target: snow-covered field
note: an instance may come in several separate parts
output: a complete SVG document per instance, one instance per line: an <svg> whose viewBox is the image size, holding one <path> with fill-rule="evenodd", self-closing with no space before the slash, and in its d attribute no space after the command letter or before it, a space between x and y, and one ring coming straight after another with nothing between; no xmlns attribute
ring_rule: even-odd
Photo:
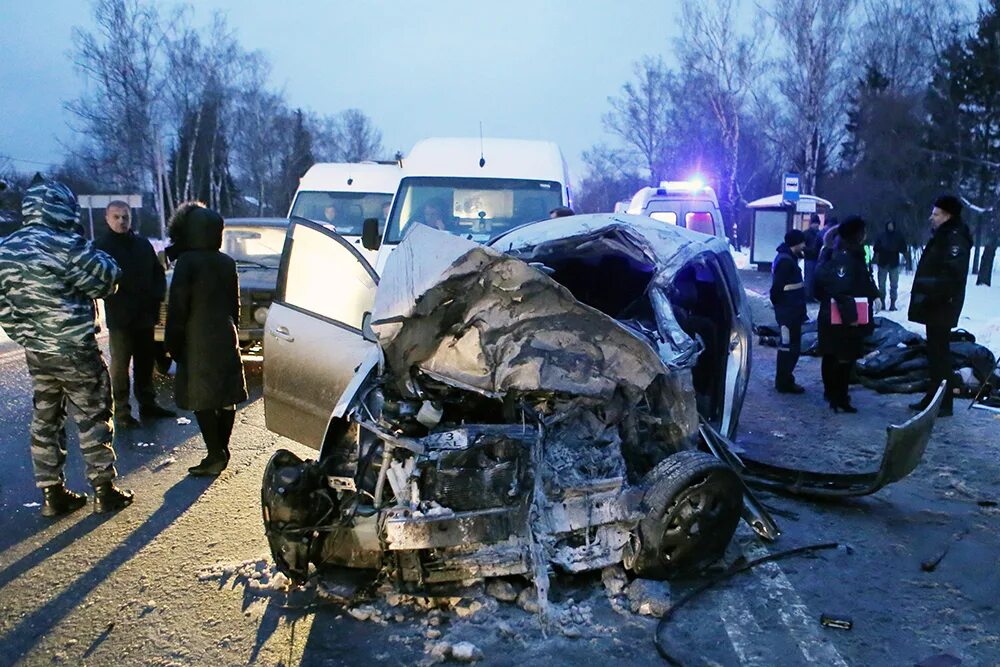
<svg viewBox="0 0 1000 667"><path fill-rule="evenodd" d="M1000 354L1000 285L996 284L1000 277L994 271L993 286L976 285L976 275L968 276L965 302L958 326L975 335L976 342L987 348L996 355ZM900 324L909 330L924 335L924 325L907 321L907 311L909 304L913 278L913 272L900 274L897 311L883 311L880 315ZM886 290L888 295L889 286L887 281Z"/></svg>

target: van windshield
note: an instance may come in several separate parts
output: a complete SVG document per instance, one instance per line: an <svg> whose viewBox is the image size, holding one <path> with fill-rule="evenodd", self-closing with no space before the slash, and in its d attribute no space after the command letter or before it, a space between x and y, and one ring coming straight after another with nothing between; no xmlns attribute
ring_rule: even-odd
<svg viewBox="0 0 1000 667"><path fill-rule="evenodd" d="M385 217L392 199L393 194L376 193L330 192L318 191L300 191L297 195L289 216L296 216L333 225L338 233L348 235L361 235L364 220L368 218L378 219L380 230L384 228Z"/></svg>
<svg viewBox="0 0 1000 667"><path fill-rule="evenodd" d="M480 242L484 242L518 225L547 218L550 210L563 204L560 184L556 182L518 179L439 177L410 177L402 179L384 242L398 243L411 223L420 223Z"/></svg>

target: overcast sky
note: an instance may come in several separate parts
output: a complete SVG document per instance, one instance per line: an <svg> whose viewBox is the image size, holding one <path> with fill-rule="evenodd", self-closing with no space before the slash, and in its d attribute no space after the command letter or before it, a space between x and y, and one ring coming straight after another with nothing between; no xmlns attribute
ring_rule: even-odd
<svg viewBox="0 0 1000 667"><path fill-rule="evenodd" d="M554 140L562 147L577 180L581 175L580 152L605 138L600 118L609 109L607 101L631 76L633 62L648 54L662 54L671 65L679 3L668 0L631 0L619 3L595 0L416 1L198 0L196 19L206 25L213 10L225 12L245 48L265 51L273 64L273 84L283 87L290 104L326 114L354 107L367 113L382 132L385 151L408 150L416 140L429 136L477 136L481 120L487 136ZM62 159L62 144L74 143L63 103L80 95L86 84L71 62L72 27L92 28L91 3L80 0L0 0L3 36L0 45L0 155L45 163ZM40 166L22 160L14 165L24 171Z"/></svg>

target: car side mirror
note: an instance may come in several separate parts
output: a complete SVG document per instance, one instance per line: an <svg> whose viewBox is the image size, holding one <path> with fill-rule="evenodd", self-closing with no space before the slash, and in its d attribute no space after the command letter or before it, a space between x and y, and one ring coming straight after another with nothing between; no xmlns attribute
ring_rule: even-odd
<svg viewBox="0 0 1000 667"><path fill-rule="evenodd" d="M378 337L371 326L372 314L370 311L366 311L363 315L361 328L363 339L378 344Z"/></svg>
<svg viewBox="0 0 1000 667"><path fill-rule="evenodd" d="M380 236L378 226L378 220L374 218L368 218L363 221L362 236L362 244L365 249L372 250L378 250L380 246Z"/></svg>

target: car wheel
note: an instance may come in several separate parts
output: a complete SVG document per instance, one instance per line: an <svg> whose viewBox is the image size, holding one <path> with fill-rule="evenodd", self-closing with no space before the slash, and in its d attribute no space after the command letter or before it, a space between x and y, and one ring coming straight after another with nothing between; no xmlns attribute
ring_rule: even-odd
<svg viewBox="0 0 1000 667"><path fill-rule="evenodd" d="M643 513L638 532L638 543L633 545L631 557L625 563L637 576L654 579L664 579L692 572L720 557L729 543L739 520L742 501L742 487L738 476L729 466L710 455L699 451L685 450L671 455L659 463L647 476L644 482L645 489L640 509Z"/></svg>
<svg viewBox="0 0 1000 667"><path fill-rule="evenodd" d="M322 487L322 478L317 465L311 460L304 461L288 450L280 449L272 455L265 469L261 489L262 516L266 535L276 567L298 584L308 577L310 562L319 543L314 525L324 514L330 514L329 499L318 498L316 491Z"/></svg>

